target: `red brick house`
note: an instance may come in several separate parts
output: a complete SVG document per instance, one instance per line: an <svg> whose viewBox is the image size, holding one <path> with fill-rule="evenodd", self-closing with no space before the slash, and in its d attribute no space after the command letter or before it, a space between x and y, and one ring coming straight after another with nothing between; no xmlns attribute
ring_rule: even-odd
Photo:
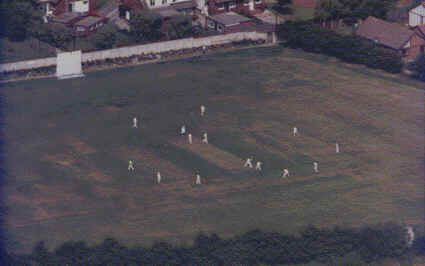
<svg viewBox="0 0 425 266"><path fill-rule="evenodd" d="M408 56L408 60L413 60L418 56L422 54L425 54L425 25L421 25L416 27L412 30L415 32L410 41L410 46L409 48L407 58Z"/></svg>
<svg viewBox="0 0 425 266"><path fill-rule="evenodd" d="M46 16L58 16L65 13L70 12L84 14L86 14L96 9L96 0L38 0L39 7L43 12Z"/></svg>
<svg viewBox="0 0 425 266"><path fill-rule="evenodd" d="M229 12L224 14L219 14L207 17L206 22L208 28L215 30L222 33L227 33L238 32L251 29L253 28L252 20L246 17L240 15L233 12Z"/></svg>
<svg viewBox="0 0 425 266"><path fill-rule="evenodd" d="M391 23L374 17L368 17L365 21L358 26L356 33L357 35L368 39L375 42L377 44L395 50L408 60L413 60L424 50L425 44L425 27L416 27L413 31L404 26L395 23Z"/></svg>
<svg viewBox="0 0 425 266"><path fill-rule="evenodd" d="M296 6L298 6L314 8L317 6L318 0L292 0L292 4Z"/></svg>
<svg viewBox="0 0 425 266"><path fill-rule="evenodd" d="M213 15L220 14L232 11L233 12L242 13L246 14L249 13L253 14L255 13L262 12L265 8L265 0L208 0L208 14Z"/></svg>

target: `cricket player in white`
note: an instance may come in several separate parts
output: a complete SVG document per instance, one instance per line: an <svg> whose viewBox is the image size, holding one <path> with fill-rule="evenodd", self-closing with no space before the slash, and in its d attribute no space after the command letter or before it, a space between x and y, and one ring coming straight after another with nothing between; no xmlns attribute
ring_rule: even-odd
<svg viewBox="0 0 425 266"><path fill-rule="evenodd" d="M160 184L161 180L161 175L159 171L157 173L157 183Z"/></svg>
<svg viewBox="0 0 425 266"><path fill-rule="evenodd" d="M258 161L256 164L255 170L261 171L262 169L262 162Z"/></svg>
<svg viewBox="0 0 425 266"><path fill-rule="evenodd" d="M201 179L199 174L196 174L196 185L200 185L201 183Z"/></svg>
<svg viewBox="0 0 425 266"><path fill-rule="evenodd" d="M203 143L208 144L208 136L206 132L203 134L202 144Z"/></svg>
<svg viewBox="0 0 425 266"><path fill-rule="evenodd" d="M314 172L316 172L317 174L318 170L318 163L316 162L313 163Z"/></svg>
<svg viewBox="0 0 425 266"><path fill-rule="evenodd" d="M252 162L253 158L247 158L246 163L245 161L244 167L247 167L252 168L253 167Z"/></svg>
<svg viewBox="0 0 425 266"><path fill-rule="evenodd" d="M340 152L340 148L338 143L336 143L336 153L339 153Z"/></svg>
<svg viewBox="0 0 425 266"><path fill-rule="evenodd" d="M131 160L129 160L128 170L130 171L134 171L135 169L133 163L133 161Z"/></svg>
<svg viewBox="0 0 425 266"><path fill-rule="evenodd" d="M184 124L181 128L181 135L184 135L186 132L186 128Z"/></svg>
<svg viewBox="0 0 425 266"><path fill-rule="evenodd" d="M192 144L192 133L191 135L189 132L188 137L189 144Z"/></svg>
<svg viewBox="0 0 425 266"><path fill-rule="evenodd" d="M201 116L204 116L205 112L206 109L204 105L201 105L200 108L201 112Z"/></svg>
<svg viewBox="0 0 425 266"><path fill-rule="evenodd" d="M135 116L133 119L133 128L138 128L137 124L138 122L137 118Z"/></svg>
<svg viewBox="0 0 425 266"><path fill-rule="evenodd" d="M293 130L293 134L295 137L298 133L298 131L297 127L294 127Z"/></svg>
<svg viewBox="0 0 425 266"><path fill-rule="evenodd" d="M289 170L287 169L283 169L282 178L287 178L289 175Z"/></svg>

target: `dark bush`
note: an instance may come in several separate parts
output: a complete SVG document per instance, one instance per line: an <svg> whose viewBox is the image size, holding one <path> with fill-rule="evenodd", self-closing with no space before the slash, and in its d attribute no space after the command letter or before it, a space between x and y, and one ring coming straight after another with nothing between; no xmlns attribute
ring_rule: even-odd
<svg viewBox="0 0 425 266"><path fill-rule="evenodd" d="M400 73L403 66L401 57L396 51L376 45L368 40L355 36L344 36L330 30L319 27L308 22L288 22L278 27L278 37L282 40L291 48L300 48L308 52L320 53L325 55L334 56L345 62L359 64L363 64L371 68L380 69L392 73Z"/></svg>

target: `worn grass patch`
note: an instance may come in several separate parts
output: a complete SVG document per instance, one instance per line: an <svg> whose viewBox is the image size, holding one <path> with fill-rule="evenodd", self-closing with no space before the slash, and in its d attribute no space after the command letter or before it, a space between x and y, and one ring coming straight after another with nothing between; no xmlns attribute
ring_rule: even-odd
<svg viewBox="0 0 425 266"><path fill-rule="evenodd" d="M424 129L423 84L357 66L348 65L321 55L310 54L277 46L249 49L169 62L88 73L85 78L64 80L46 79L5 84L1 91L7 99L4 106L6 122L7 177L4 190L8 212L6 216L7 247L15 252L29 251L37 241L44 240L49 247L54 247L66 240L85 240L91 243L102 241L106 236L115 237L127 244L150 244L161 239L180 244L190 242L199 231L214 232L226 237L256 228L293 233L310 224L320 226L349 225L356 226L389 221L420 225L424 219L424 182L423 143ZM262 173L243 167L245 159L251 156L264 163ZM189 145L186 138L178 134L183 123L194 137L194 144ZM202 133L207 131L210 145L199 143ZM291 175L287 180L280 177L282 168L289 168ZM194 184L196 171L200 172L203 183L200 187ZM159 169L163 177L161 184L155 184L155 174ZM129 159L134 161L136 170L132 173L127 170ZM138 129L131 128L133 116L139 119ZM313 173L313 161L319 161L319 173ZM207 106L205 117L200 116L200 104ZM335 141L341 144L341 154L335 154ZM295 125L300 131L296 138L290 134Z"/></svg>

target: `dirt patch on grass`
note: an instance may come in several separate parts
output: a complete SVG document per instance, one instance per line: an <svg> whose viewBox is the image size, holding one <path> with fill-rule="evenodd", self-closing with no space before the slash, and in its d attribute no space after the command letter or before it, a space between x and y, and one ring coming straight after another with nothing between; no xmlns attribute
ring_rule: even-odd
<svg viewBox="0 0 425 266"><path fill-rule="evenodd" d="M222 150L218 148L212 144L207 144L201 143L201 140L195 138L193 144L189 144L186 138L177 138L172 140L172 143L179 147L190 151L198 155L208 161L216 165L221 168L231 171L236 172L240 171L244 169L243 164L243 159L236 156L226 151Z"/></svg>
<svg viewBox="0 0 425 266"><path fill-rule="evenodd" d="M75 161L75 160L71 155L67 154L47 154L43 159L50 162L54 164L58 164L62 166L69 167L71 167Z"/></svg>
<svg viewBox="0 0 425 266"><path fill-rule="evenodd" d="M65 137L65 143L71 146L77 152L81 154L90 154L96 152L96 150L88 145L88 144L72 136L69 136Z"/></svg>

